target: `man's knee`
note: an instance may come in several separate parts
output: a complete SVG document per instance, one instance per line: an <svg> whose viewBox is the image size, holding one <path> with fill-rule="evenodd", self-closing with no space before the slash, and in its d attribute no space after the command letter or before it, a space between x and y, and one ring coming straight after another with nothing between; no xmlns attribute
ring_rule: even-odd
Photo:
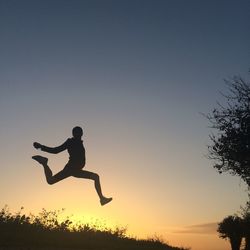
<svg viewBox="0 0 250 250"><path fill-rule="evenodd" d="M52 179L48 179L47 182L49 185L52 185L56 183L55 180Z"/></svg>
<svg viewBox="0 0 250 250"><path fill-rule="evenodd" d="M92 175L92 179L96 181L99 181L100 178L98 174L94 173Z"/></svg>

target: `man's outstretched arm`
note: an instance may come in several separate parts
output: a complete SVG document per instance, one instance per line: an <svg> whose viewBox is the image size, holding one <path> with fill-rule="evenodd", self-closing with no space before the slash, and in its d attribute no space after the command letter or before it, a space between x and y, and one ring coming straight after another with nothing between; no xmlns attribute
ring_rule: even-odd
<svg viewBox="0 0 250 250"><path fill-rule="evenodd" d="M41 149L41 150L49 153L56 154L61 152L67 149L67 142L69 141L64 142L62 145L61 145L57 147L48 147L39 143L35 142L33 143L35 144L33 144L36 149Z"/></svg>

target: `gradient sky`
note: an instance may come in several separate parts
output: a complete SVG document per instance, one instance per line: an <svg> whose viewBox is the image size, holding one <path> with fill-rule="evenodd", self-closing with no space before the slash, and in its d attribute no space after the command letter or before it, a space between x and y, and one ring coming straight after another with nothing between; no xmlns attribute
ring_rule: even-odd
<svg viewBox="0 0 250 250"><path fill-rule="evenodd" d="M212 168L212 162L205 157L210 133L209 123L200 113L209 113L218 101L224 101L219 93L227 91L223 79L240 74L246 78L250 63L250 5L248 0L227 1L173 0L81 0L40 0L24 1L0 0L0 153L0 205L8 204L13 211L17 211L23 205L26 211L36 213L44 207L49 210L66 208L66 213L85 220L98 219L111 226L116 225L128 226L128 234L140 237L160 235L172 245L190 247L194 250L229 250L229 244L218 238L215 224L226 216L236 213L247 200L246 186L240 179L226 174L220 175ZM46 184L42 168L30 158L38 152L31 146L34 140L50 146L57 146L71 136L71 128L77 125L84 127L84 143L87 155L86 169L99 173L105 195L115 197L111 204L101 207L91 181L70 178L52 186ZM49 157L49 164L54 172L61 170L67 161L67 152L57 155L42 154Z"/></svg>

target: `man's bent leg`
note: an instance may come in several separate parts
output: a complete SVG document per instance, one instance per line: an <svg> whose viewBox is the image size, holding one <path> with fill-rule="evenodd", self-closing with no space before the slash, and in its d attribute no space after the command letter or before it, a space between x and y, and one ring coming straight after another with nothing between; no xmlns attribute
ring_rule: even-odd
<svg viewBox="0 0 250 250"><path fill-rule="evenodd" d="M44 171L47 183L51 185L57 182L70 176L71 176L71 173L67 167L67 164L66 167L64 169L53 176L53 174L47 163L48 163L48 159L44 157L37 155L32 157L32 158L38 162L44 167Z"/></svg>
<svg viewBox="0 0 250 250"><path fill-rule="evenodd" d="M78 178L82 178L94 180L95 184L95 188L100 199L104 197L102 193L100 182L100 179L98 174L88 171L82 170L76 170L78 171L74 171L72 175L73 176Z"/></svg>
<svg viewBox="0 0 250 250"><path fill-rule="evenodd" d="M84 178L94 180L95 184L95 188L98 195L99 196L101 205L104 205L108 203L113 199L111 198L106 198L102 193L100 181L99 175L95 173L83 170L77 170L73 172L72 176L80 178Z"/></svg>
<svg viewBox="0 0 250 250"><path fill-rule="evenodd" d="M36 160L39 163L44 167L44 171L47 182L50 184L52 180L52 174L53 176L52 172L47 163L48 163L48 158L38 155L34 155L36 156L32 156L32 159Z"/></svg>
<svg viewBox="0 0 250 250"><path fill-rule="evenodd" d="M67 170L65 170L65 168L53 176L52 172L48 166L44 166L44 170L47 182L47 183L51 185L56 183L70 176L72 176L70 172Z"/></svg>

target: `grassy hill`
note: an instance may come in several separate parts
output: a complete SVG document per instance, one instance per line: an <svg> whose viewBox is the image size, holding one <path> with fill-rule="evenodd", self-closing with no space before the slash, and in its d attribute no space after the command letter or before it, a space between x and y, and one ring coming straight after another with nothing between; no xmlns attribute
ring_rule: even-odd
<svg viewBox="0 0 250 250"><path fill-rule="evenodd" d="M35 216L31 214L28 216L19 212L14 214L10 213L8 207L6 206L0 211L0 250L3 249L40 249L44 250L65 249L98 250L179 250L187 250L187 249L170 246L156 237L151 239L144 240L140 240L126 236L126 229L122 228L110 229L101 229L85 224L74 225L68 218L60 222L58 218L59 211L53 211L47 212L44 208L39 215Z"/></svg>

